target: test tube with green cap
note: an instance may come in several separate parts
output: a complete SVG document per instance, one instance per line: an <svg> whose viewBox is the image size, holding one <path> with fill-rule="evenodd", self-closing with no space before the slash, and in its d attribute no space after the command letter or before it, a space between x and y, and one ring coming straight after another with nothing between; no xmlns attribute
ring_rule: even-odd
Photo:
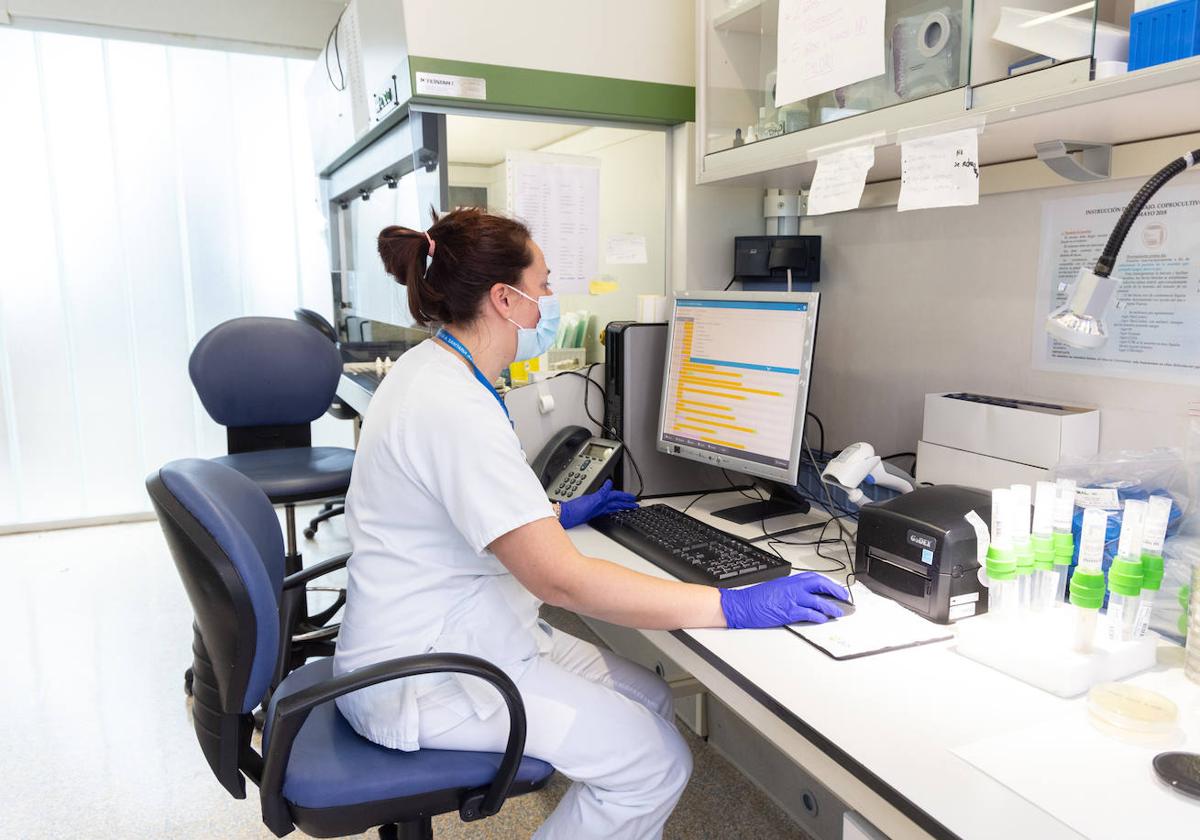
<svg viewBox="0 0 1200 840"><path fill-rule="evenodd" d="M1016 568L1019 610L1030 611L1033 605L1034 563L1034 554L1030 539L1031 531L1030 519L1032 490L1030 486L1025 484L1013 484L1010 488L1010 502L1012 510L1012 529L1013 551Z"/></svg>
<svg viewBox="0 0 1200 840"><path fill-rule="evenodd" d="M1031 542L1034 569L1033 576L1034 584L1033 609L1038 611L1047 610L1053 607L1058 589L1059 577L1054 566L1054 517L1056 498L1056 484L1048 481L1041 481L1037 483L1034 503Z"/></svg>
<svg viewBox="0 0 1200 840"><path fill-rule="evenodd" d="M1133 638L1135 617L1139 606L1143 576L1141 556L1144 524L1148 505L1144 500L1127 499L1124 504L1117 554L1110 567L1108 576L1109 598L1107 614L1107 631L1109 639L1115 641L1128 641Z"/></svg>
<svg viewBox="0 0 1200 840"><path fill-rule="evenodd" d="M1053 522L1053 562L1057 578L1055 597L1056 602L1060 603L1065 600L1068 575L1075 549L1072 525L1075 504L1076 484L1073 479L1059 478L1056 483L1056 493Z"/></svg>
<svg viewBox="0 0 1200 840"><path fill-rule="evenodd" d="M1082 653L1091 653L1093 648L1098 612L1103 603L1105 592L1105 582L1102 564L1106 535L1108 514L1104 509L1088 507L1084 511L1080 541L1079 562L1070 583L1070 600L1076 609L1076 623L1075 650Z"/></svg>
<svg viewBox="0 0 1200 840"><path fill-rule="evenodd" d="M1003 616L1012 616L1019 608L1018 582L1016 578L1016 563L1013 551L1011 525L1012 510L1010 490L1006 488L997 488L992 490L990 539L986 560L986 569L989 582L989 612Z"/></svg>
<svg viewBox="0 0 1200 840"><path fill-rule="evenodd" d="M1144 637L1148 629L1155 599L1162 583L1164 571L1163 549L1172 506L1171 496L1156 495L1149 498L1142 535L1141 555L1143 578L1133 635L1136 639Z"/></svg>

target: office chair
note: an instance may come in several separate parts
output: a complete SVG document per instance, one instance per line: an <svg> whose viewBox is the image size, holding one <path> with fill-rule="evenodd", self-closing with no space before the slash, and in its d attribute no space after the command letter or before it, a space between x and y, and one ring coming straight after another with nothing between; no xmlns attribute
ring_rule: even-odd
<svg viewBox="0 0 1200 840"><path fill-rule="evenodd" d="M293 313L297 321L307 324L315 329L337 346L339 342L336 330L323 316L312 310L304 308L296 308ZM334 517L345 513L345 499L326 500L319 515L310 520L307 528L303 532L306 539L313 539L321 523ZM343 420L354 420L359 416L357 411L335 396L326 413L333 417Z"/></svg>
<svg viewBox="0 0 1200 840"><path fill-rule="evenodd" d="M264 491L273 504L285 507L287 546L285 569L289 575L300 571L303 561L296 544L295 505L300 502L344 496L348 488L354 455L353 449L311 446L311 423L330 407L343 367L335 345L303 323L282 318L246 317L226 321L210 330L196 345L189 360L189 374L206 412L226 429L228 454L214 459L246 475ZM337 626L325 627L345 601L345 590L339 590L334 605L311 617L303 604L300 631L314 655L330 654Z"/></svg>
<svg viewBox="0 0 1200 840"><path fill-rule="evenodd" d="M331 658L311 662L286 675L288 625L303 597L305 583L340 558L286 576L282 541L271 502L251 480L224 464L197 458L172 462L147 478L147 489L194 614L194 730L206 760L221 785L235 798L245 798L245 776L258 785L264 823L279 838L298 828L315 838L354 835L379 826L382 840L432 840L431 816L457 810L465 822L497 814L506 798L543 788L555 770L547 763L524 756L525 710L517 688L504 672L480 658L455 654L430 654L393 659L333 678ZM510 731L504 754L427 750L404 752L379 746L357 735L335 707L334 698L388 680L440 671L468 674L490 682L502 695L509 713ZM252 711L261 703L267 705L261 755L252 748Z"/></svg>

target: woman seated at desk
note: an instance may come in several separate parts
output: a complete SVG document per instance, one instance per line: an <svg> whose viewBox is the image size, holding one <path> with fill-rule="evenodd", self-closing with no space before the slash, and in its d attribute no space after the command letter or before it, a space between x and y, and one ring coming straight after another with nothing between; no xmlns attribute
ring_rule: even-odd
<svg viewBox="0 0 1200 840"><path fill-rule="evenodd" d="M558 327L558 307L543 254L522 223L474 209L459 209L436 220L427 233L391 226L379 234L378 249L388 272L406 287L410 312L419 324L442 324L436 336L401 356L372 399L359 444L345 511L352 547L346 608L334 661L337 675L396 657L439 651L476 655L504 669L520 689L528 717L526 753L552 764L575 783L535 836L576 840L658 837L690 774L691 754L675 727L671 692L657 674L551 627L537 617L542 601L629 628L770 627L840 613L816 593L847 597L844 589L818 575L795 575L735 591L650 577L578 552L563 530L597 515L636 505L632 496L605 488L596 493L553 506L525 460L501 398L490 385L510 363L540 355L552 344ZM337 699L339 709L358 733L385 747L503 752L510 724L499 693L473 677L435 674L377 685Z"/></svg>

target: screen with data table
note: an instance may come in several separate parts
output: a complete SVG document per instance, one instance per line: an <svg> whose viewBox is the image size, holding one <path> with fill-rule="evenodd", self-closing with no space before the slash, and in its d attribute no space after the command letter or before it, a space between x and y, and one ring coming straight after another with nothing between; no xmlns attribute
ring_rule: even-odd
<svg viewBox="0 0 1200 840"><path fill-rule="evenodd" d="M728 457L736 461L791 472L798 458L798 441L806 408L817 295L777 295L778 300L740 299L737 294L677 298L673 314L662 407L661 442ZM667 451L688 455L672 445ZM747 295L756 299L771 295ZM741 470L744 464L729 464Z"/></svg>

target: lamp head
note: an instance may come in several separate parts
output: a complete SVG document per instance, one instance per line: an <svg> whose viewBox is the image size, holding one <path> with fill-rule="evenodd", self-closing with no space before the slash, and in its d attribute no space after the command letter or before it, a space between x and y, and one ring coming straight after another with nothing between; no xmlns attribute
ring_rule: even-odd
<svg viewBox="0 0 1200 840"><path fill-rule="evenodd" d="M1052 313L1047 319L1046 330L1054 338L1072 346L1087 349L1095 349L1105 344L1110 336L1103 317L1119 281L1111 277L1101 277L1088 268L1082 268L1076 281L1069 293L1067 303Z"/></svg>

